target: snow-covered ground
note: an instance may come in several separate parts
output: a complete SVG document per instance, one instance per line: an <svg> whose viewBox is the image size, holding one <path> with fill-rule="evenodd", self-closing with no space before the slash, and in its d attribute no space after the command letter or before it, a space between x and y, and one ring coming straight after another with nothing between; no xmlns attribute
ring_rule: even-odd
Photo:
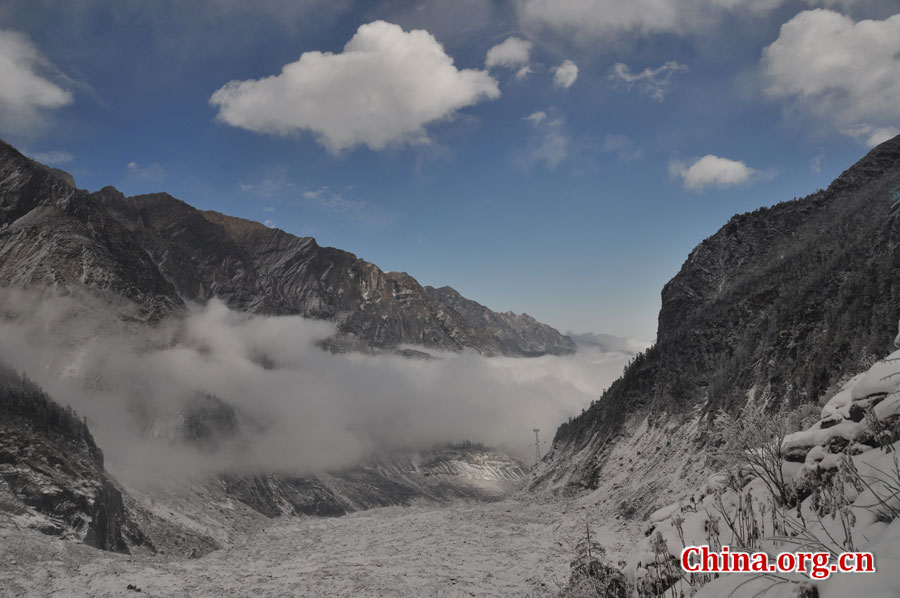
<svg viewBox="0 0 900 598"><path fill-rule="evenodd" d="M650 514L647 538L642 538L627 557L626 575L640 587L675 585L665 594L715 598L795 598L799 595L827 598L900 598L900 443L900 350L850 380L822 405L818 420L806 429L787 435L781 443L781 474L786 483L796 489L802 502L788 507L773 499L772 490L763 477L744 468L740 481L729 483L727 475L717 474L679 500ZM876 572L862 573L835 573L825 580L813 580L800 573L761 576L736 572L707 578L682 574L678 561L683 547L706 544L751 552L764 551L773 559L781 552L820 551L836 555L847 550L873 553ZM813 593L798 594L802 583Z"/></svg>
<svg viewBox="0 0 900 598"><path fill-rule="evenodd" d="M72 541L54 539L18 525L14 519L0 515L0 596L107 597L129 595L128 584L140 588L142 596L254 596L467 597L552 596L567 579L574 546L587 518L612 558L625 554L634 541L634 531L613 520L601 523L597 510L564 502L509 499L493 503L460 502L445 506L391 507L360 512L337 518L282 518L250 534L245 541L198 559L168 559L164 556L129 556L102 552Z"/></svg>

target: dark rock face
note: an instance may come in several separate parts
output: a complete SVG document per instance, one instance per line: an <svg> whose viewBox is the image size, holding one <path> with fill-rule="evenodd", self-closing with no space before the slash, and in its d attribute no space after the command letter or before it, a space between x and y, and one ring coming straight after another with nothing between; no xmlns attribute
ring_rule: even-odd
<svg viewBox="0 0 900 598"><path fill-rule="evenodd" d="M255 475L239 476L229 475L222 477L222 483L226 494L239 500L265 516L272 518L282 515L341 516L348 512L347 506L315 477L288 477L276 475Z"/></svg>
<svg viewBox="0 0 900 598"><path fill-rule="evenodd" d="M446 286L436 289L428 286L424 288L428 297L440 305L461 315L476 333L480 333L487 339L495 341L494 350L505 355L537 356L546 354L561 355L574 353L577 347L574 341L567 336L561 336L559 332L548 325L540 323L527 314L515 314L511 312L497 313L476 302L464 297L453 288Z"/></svg>
<svg viewBox="0 0 900 598"><path fill-rule="evenodd" d="M689 413L712 414L721 409L734 412L745 404L749 390L775 408L815 401L846 372L858 371L867 356L887 354L892 344L900 315L900 220L888 216L891 189L900 184L900 141L900 136L879 146L832 183L826 191L733 217L722 229L695 248L679 272L663 289L656 346L637 356L627 370L587 412L558 428L547 478L556 478L571 456L590 444L597 453L580 477L583 485L591 488L603 462L603 452L621 431L625 420L640 414L660 420Z"/></svg>
<svg viewBox="0 0 900 598"><path fill-rule="evenodd" d="M127 198L110 186L92 194L78 190L63 176L23 156L10 146L0 142L0 285L44 284L69 293L81 288L133 301L139 307L134 317L152 322L185 309L185 301L203 302L218 296L236 310L273 315L297 315L334 321L342 335L333 349L394 348L406 343L453 351L471 347L486 355L529 355L574 353L575 346L569 338L525 315L497 314L442 289L430 293L408 274L384 271L348 252L320 246L310 237L301 238L250 221L198 210L164 193Z"/></svg>
<svg viewBox="0 0 900 598"><path fill-rule="evenodd" d="M106 479L102 485L93 506L91 513L92 522L86 533L84 540L85 544L104 550L128 552L127 546L123 539L123 526L126 519L122 493Z"/></svg>
<svg viewBox="0 0 900 598"><path fill-rule="evenodd" d="M129 546L149 544L126 513L121 492L114 486L104 471L102 454L84 423L69 409L62 408L40 390L37 386L0 364L0 477L11 500L20 503L20 508L46 516L39 530L52 535L73 534L82 538L86 544L105 550L128 553Z"/></svg>
<svg viewBox="0 0 900 598"><path fill-rule="evenodd" d="M140 307L136 317L147 320L158 319L184 305L174 288L163 276L156 265L125 229L111 221L104 209L85 192L76 189L46 168L24 157L11 147L0 142L0 285L25 287L31 285L49 286L58 292L69 293L83 287L110 297L124 297Z"/></svg>
<svg viewBox="0 0 900 598"><path fill-rule="evenodd" d="M239 435L239 422L237 412L234 407L212 394L200 393L186 405L181 418L181 425L178 431L182 440L214 453L219 448L221 444L229 442Z"/></svg>
<svg viewBox="0 0 900 598"><path fill-rule="evenodd" d="M220 480L225 493L269 517L288 515L339 516L351 512L379 507L427 502L440 503L455 499L490 500L499 499L524 481L526 472L518 462L503 454L488 448L473 445L437 448L427 451L383 455L359 466L341 471L311 476L259 475L224 475Z"/></svg>

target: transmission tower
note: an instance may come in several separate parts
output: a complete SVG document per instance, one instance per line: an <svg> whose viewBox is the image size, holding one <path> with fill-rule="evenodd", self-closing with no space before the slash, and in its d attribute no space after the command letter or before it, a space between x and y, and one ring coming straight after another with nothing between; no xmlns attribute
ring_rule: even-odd
<svg viewBox="0 0 900 598"><path fill-rule="evenodd" d="M535 443L536 457L535 464L539 463L541 458L540 451L539 429L536 428L532 430L535 434Z"/></svg>

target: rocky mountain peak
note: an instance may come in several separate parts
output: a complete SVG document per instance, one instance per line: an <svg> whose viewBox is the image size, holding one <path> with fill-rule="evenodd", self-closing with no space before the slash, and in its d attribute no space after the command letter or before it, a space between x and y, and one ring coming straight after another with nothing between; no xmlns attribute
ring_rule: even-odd
<svg viewBox="0 0 900 598"><path fill-rule="evenodd" d="M0 284L48 285L64 292L82 291L120 296L134 303L141 319L153 322L184 311L187 302L203 303L217 296L235 310L268 315L297 315L334 321L341 336L329 345L336 350L397 350L406 343L455 352L470 347L485 355L532 355L574 353L575 344L556 330L524 316L497 314L454 293L430 293L407 273L386 272L348 252L318 245L311 237L298 237L256 222L197 209L165 192L127 197L111 186L94 193L83 192L5 143L0 146L0 228Z"/></svg>

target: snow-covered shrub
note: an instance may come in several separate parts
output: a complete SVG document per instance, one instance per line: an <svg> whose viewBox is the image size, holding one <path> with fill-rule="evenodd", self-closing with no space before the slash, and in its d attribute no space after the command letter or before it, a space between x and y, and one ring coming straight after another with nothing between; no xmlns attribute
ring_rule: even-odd
<svg viewBox="0 0 900 598"><path fill-rule="evenodd" d="M796 499L790 480L786 478L782 465L785 459L783 444L785 438L791 431L792 417L790 413L782 412L774 414L768 413L763 405L749 404L738 415L732 415L723 411L715 418L713 439L714 449L714 456L726 466L736 466L741 476L751 475L763 479L771 493L785 505L792 505Z"/></svg>
<svg viewBox="0 0 900 598"><path fill-rule="evenodd" d="M736 417L719 416L713 439L723 471L715 475L693 493L649 516L653 531L632 550L623 569L638 598L693 596L700 598L778 598L895 595L900 581L900 428L900 350L855 376L848 376L827 401L820 401L820 412L813 422L810 406L787 413L768 414L760 407L750 407ZM864 574L834 572L828 579L812 579L801 573L747 575L682 573L671 586L663 587L668 563L686 546L703 544L715 549L724 545L767 553L771 559L782 552L810 551L831 553L833 559L845 551L866 551L875 555L876 571Z"/></svg>
<svg viewBox="0 0 900 598"><path fill-rule="evenodd" d="M571 572L569 582L559 595L559 598L626 598L631 596L631 590L623 573L605 559L606 552L602 545L597 542L592 538L589 524L585 522L585 534L579 539L575 549L575 557L571 564Z"/></svg>

